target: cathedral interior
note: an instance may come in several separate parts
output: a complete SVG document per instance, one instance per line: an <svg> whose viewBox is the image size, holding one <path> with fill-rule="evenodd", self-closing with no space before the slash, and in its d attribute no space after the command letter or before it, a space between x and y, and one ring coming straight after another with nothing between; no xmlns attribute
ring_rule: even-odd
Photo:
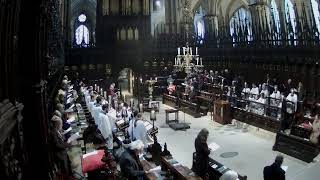
<svg viewBox="0 0 320 180"><path fill-rule="evenodd" d="M31 0L0 0L0 180L38 179L42 180L101 179L139 179L154 180L159 179L264 180L318 180L320 176L320 69L319 65L320 47L320 0Z"/></svg>

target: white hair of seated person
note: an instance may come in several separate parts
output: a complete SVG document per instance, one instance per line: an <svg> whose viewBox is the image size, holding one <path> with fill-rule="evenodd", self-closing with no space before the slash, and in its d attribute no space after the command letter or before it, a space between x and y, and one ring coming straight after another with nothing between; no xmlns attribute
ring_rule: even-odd
<svg viewBox="0 0 320 180"><path fill-rule="evenodd" d="M132 142L131 142L129 146L130 150L137 151L143 150L144 146L143 142L141 140L137 140Z"/></svg>
<svg viewBox="0 0 320 180"><path fill-rule="evenodd" d="M52 116L51 120L55 129L58 130L62 130L62 119L59 117L55 115L53 115L53 118Z"/></svg>
<svg viewBox="0 0 320 180"><path fill-rule="evenodd" d="M55 110L53 114L53 115L57 116L61 118L62 116L61 112L59 110Z"/></svg>
<svg viewBox="0 0 320 180"><path fill-rule="evenodd" d="M219 179L220 180L238 180L238 174L234 171L230 170L228 171L222 175Z"/></svg>

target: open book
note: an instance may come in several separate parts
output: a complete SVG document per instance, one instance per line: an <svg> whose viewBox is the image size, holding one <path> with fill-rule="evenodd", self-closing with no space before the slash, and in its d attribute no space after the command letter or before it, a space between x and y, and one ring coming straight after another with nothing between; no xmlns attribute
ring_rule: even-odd
<svg viewBox="0 0 320 180"><path fill-rule="evenodd" d="M71 137L68 137L70 138L66 141L69 143L70 143L78 139L79 137L80 139L80 135L78 131L77 133L71 135Z"/></svg>
<svg viewBox="0 0 320 180"><path fill-rule="evenodd" d="M220 146L214 142L213 142L207 146L211 149L212 152L215 151L220 148Z"/></svg>

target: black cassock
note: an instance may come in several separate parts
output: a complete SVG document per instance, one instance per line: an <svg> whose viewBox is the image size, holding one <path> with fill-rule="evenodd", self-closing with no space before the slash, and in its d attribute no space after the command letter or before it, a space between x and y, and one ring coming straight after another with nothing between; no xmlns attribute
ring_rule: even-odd
<svg viewBox="0 0 320 180"><path fill-rule="evenodd" d="M193 169L197 175L203 178L205 177L208 172L209 161L209 157L210 151L208 147L207 143L197 137L195 141L196 156L195 159L196 160L194 165Z"/></svg>

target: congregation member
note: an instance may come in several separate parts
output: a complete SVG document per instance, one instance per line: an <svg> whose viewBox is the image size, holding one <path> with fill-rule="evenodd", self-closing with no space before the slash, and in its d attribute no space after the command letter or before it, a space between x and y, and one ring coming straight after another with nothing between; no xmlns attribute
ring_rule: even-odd
<svg viewBox="0 0 320 180"><path fill-rule="evenodd" d="M61 171L62 174L65 178L72 175L71 167L69 159L67 152L67 148L71 147L72 146L65 142L65 139L63 135L62 134L62 119L57 116L53 116L51 120L52 126L53 128L50 134L51 139L50 143L51 142L52 149L54 153L55 163L56 161L57 165Z"/></svg>
<svg viewBox="0 0 320 180"><path fill-rule="evenodd" d="M175 94L176 88L176 86L172 83L174 82L170 82L168 88L167 86L168 94L171 95Z"/></svg>
<svg viewBox="0 0 320 180"><path fill-rule="evenodd" d="M209 131L205 128L201 130L195 140L194 144L196 152L195 155L195 161L192 168L196 174L202 178L202 179L207 180L209 179L208 170L209 163L209 159L210 149L208 148L207 141L209 135Z"/></svg>
<svg viewBox="0 0 320 180"><path fill-rule="evenodd" d="M285 180L285 171L281 168L282 162L283 164L283 159L284 159L282 155L277 155L273 164L269 166L264 167L263 173L264 179L265 180Z"/></svg>
<svg viewBox="0 0 320 180"><path fill-rule="evenodd" d="M137 140L130 143L128 148L126 148L124 152L121 154L119 164L120 162L120 166L121 172L125 178L126 178L129 180L143 180L146 173L145 172L141 163L140 164L139 155L143 152L144 146L144 145L142 141L141 140Z"/></svg>

